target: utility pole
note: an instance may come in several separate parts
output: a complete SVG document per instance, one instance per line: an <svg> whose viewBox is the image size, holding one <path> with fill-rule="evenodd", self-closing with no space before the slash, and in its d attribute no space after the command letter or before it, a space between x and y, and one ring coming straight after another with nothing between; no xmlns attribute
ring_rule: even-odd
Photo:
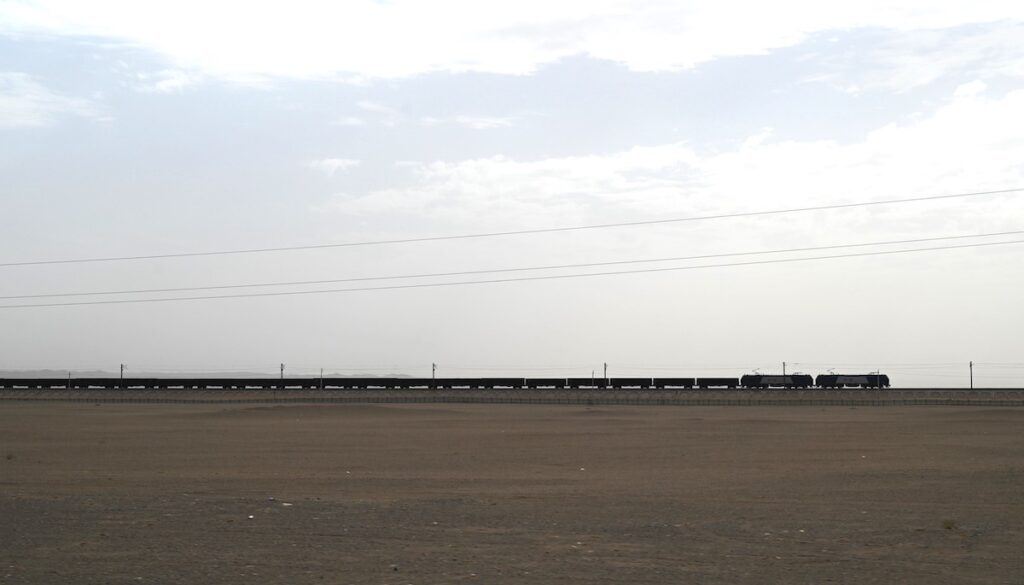
<svg viewBox="0 0 1024 585"><path fill-rule="evenodd" d="M436 363L432 363L432 373L431 380L432 382L431 387L432 389L436 389L436 373L437 365Z"/></svg>
<svg viewBox="0 0 1024 585"><path fill-rule="evenodd" d="M323 391L324 387L323 371L323 367L320 370L320 390Z"/></svg>
<svg viewBox="0 0 1024 585"><path fill-rule="evenodd" d="M122 364L120 364L120 385L123 390L124 388L124 374L125 366L122 362Z"/></svg>
<svg viewBox="0 0 1024 585"><path fill-rule="evenodd" d="M281 362L280 367L280 380L278 388L282 390L284 389L284 376L285 364ZM276 394L277 390L275 388L273 396L276 402Z"/></svg>
<svg viewBox="0 0 1024 585"><path fill-rule="evenodd" d="M970 382L970 389L974 390L973 389L973 361L969 361Z"/></svg>
<svg viewBox="0 0 1024 585"><path fill-rule="evenodd" d="M782 371L784 377L786 374L786 363L784 360L782 363Z"/></svg>
<svg viewBox="0 0 1024 585"><path fill-rule="evenodd" d="M604 362L603 367L603 376L605 380L606 384L607 384L608 376L608 366L607 362Z"/></svg>

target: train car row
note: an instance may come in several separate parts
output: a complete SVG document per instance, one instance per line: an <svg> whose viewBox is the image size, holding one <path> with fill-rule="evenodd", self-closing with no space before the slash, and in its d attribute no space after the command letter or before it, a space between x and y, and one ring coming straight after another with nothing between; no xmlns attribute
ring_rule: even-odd
<svg viewBox="0 0 1024 585"><path fill-rule="evenodd" d="M296 377L272 378L0 378L0 388L7 389L244 389L347 389L600 389L691 389L724 388L728 389L813 388L888 388L890 384L888 376L881 374L859 374L855 375L823 374L813 378L806 374L783 375L748 374L739 378L721 377L691 377L651 378L631 377L609 378L391 378L379 377L357 378L302 378Z"/></svg>

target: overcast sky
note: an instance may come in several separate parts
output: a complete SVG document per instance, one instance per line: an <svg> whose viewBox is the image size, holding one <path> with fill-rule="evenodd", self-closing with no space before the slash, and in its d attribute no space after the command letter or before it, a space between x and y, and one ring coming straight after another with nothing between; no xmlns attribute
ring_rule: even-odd
<svg viewBox="0 0 1024 585"><path fill-rule="evenodd" d="M0 263L305 246L659 220L1024 188L1024 4L1009 1L811 2L640 1L542 2L278 2L0 1ZM684 267L688 269L590 277L269 297L0 309L0 370L45 368L180 372L202 370L288 371L428 375L433 361L443 376L525 375L588 376L608 362L610 375L739 375L752 371L853 372L885 370L899 386L966 386L968 360L975 360L975 386L1020 386L1024 373L1024 243L741 266L689 267L1022 240L1022 234L804 252L452 276L78 297L8 298L13 296L335 280L642 260L1024 231L1024 192L889 205L535 234L281 252L0 267L0 306L360 288Z"/></svg>

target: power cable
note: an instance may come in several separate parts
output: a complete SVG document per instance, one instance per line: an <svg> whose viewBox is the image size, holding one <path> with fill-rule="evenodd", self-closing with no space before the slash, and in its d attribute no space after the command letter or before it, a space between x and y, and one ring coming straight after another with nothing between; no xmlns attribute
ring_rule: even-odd
<svg viewBox="0 0 1024 585"><path fill-rule="evenodd" d="M881 367L907 369L933 369L958 368L962 366L964 362L924 363L882 363L872 362L850 363L818 362L813 363L803 362L788 362L793 365L818 368L827 367L831 368L864 367Z"/></svg>
<svg viewBox="0 0 1024 585"><path fill-rule="evenodd" d="M664 262L698 260L729 257L776 254L888 245L892 245L1024 234L1024 230L968 235L948 236L849 244L715 254L675 257L554 265L434 273L430 273L317 280L221 285L204 286L101 291L60 293L49 293L0 296L0 300L139 294L266 287L279 286L293 286L422 278L430 278L484 274L579 268Z"/></svg>
<svg viewBox="0 0 1024 585"><path fill-rule="evenodd" d="M241 294L135 299L129 299L38 304L0 305L1 309L123 304L167 302L243 298L288 296L353 292L443 287L468 285L594 277L646 273L650 273L783 263L898 254L1024 243L1023 239L1001 242L991 242L899 250L865 252L849 254L796 258L775 259L736 263L646 269L623 271L612 271L592 273L554 275L436 283L428 283L304 291L289 291Z"/></svg>
<svg viewBox="0 0 1024 585"><path fill-rule="evenodd" d="M125 256L27 261L16 261L0 263L1 267L144 260L260 253L399 244L523 235L638 226L759 216L871 206L886 205L1014 193L1024 191L1023 187L1017 188L919 197L805 207L664 219L575 226L568 226L494 232L413 238L363 241L342 243L211 251Z"/></svg>
<svg viewBox="0 0 1024 585"><path fill-rule="evenodd" d="M455 366L438 364L439 368L443 367L444 370L465 371L567 371L582 370L588 368L593 368L594 364L575 366L480 366L476 367L472 366Z"/></svg>

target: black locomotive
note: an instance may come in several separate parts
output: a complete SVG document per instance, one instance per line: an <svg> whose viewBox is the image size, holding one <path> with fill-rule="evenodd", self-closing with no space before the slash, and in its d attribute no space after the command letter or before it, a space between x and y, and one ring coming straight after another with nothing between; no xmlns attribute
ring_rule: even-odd
<svg viewBox="0 0 1024 585"><path fill-rule="evenodd" d="M855 375L841 374L819 374L815 380L815 385L821 388L886 388L890 387L890 382L888 376L883 374L873 373L875 374L859 374Z"/></svg>
<svg viewBox="0 0 1024 585"><path fill-rule="evenodd" d="M740 385L745 388L756 388L760 389L777 388L808 388L814 386L814 381L812 376L804 374L784 375L772 375L751 374L740 377Z"/></svg>

